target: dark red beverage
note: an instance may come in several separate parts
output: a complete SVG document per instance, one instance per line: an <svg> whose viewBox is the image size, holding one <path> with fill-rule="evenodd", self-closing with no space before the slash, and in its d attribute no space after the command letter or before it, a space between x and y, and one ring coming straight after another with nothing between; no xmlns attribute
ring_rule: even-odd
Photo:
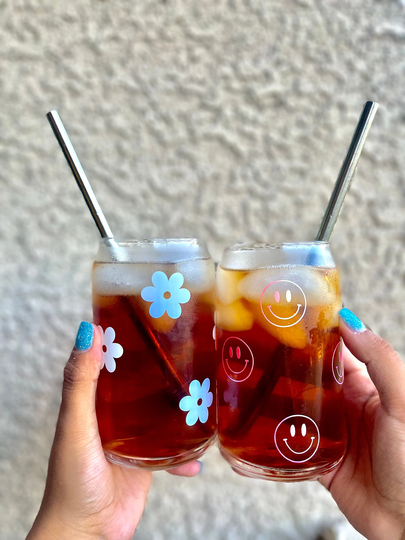
<svg viewBox="0 0 405 540"><path fill-rule="evenodd" d="M215 392L215 350L213 336L214 317L214 271L212 261L206 257L199 259L193 251L187 256L186 246L178 241L175 246L163 242L164 247L157 253L154 245L145 248L139 245L127 250L131 262L95 262L93 274L93 300L94 322L103 329L105 366L101 371L97 391L96 408L101 438L107 458L116 463L153 469L166 469L195 459L202 454L214 439L216 427ZM146 254L153 262L142 262ZM174 262L165 262L170 256Z"/></svg>
<svg viewBox="0 0 405 540"><path fill-rule="evenodd" d="M344 455L347 437L342 395L343 373L342 345L338 329L338 312L341 306L337 272L323 243L320 248L322 256L308 264L298 264L303 260L308 263L309 248L305 251L299 243L296 248L290 247L288 253L277 253L277 265L271 266L275 252L266 246L256 258L249 249L248 255L240 248L228 254L218 270L217 284L218 394L218 431L221 452L236 470L250 476L291 481L316 478L336 467ZM292 258L292 264L282 264L287 256ZM268 256L268 267L262 266Z"/></svg>

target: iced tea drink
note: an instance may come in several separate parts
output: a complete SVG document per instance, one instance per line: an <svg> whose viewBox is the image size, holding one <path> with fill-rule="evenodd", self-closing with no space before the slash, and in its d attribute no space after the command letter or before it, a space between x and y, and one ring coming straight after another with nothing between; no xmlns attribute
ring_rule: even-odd
<svg viewBox="0 0 405 540"><path fill-rule="evenodd" d="M338 275L327 242L271 245L264 244L238 245L226 250L217 272L217 328L218 434L221 453L234 469L248 476L287 481L314 479L336 467L344 456L347 436L342 397L342 386L344 377L342 347L338 326L341 303Z"/></svg>
<svg viewBox="0 0 405 540"><path fill-rule="evenodd" d="M214 265L204 244L194 239L167 239L126 242L112 245L108 240L102 240L93 268L93 302L94 322L102 330L104 366L101 371L97 389L96 408L100 434L106 457L112 462L127 466L144 467L152 470L167 469L199 458L215 438L216 425L214 315L214 299L215 277Z"/></svg>

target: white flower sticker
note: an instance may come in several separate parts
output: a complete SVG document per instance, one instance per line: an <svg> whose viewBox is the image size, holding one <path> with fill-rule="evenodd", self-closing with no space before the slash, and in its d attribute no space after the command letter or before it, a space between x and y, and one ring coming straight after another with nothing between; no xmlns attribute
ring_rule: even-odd
<svg viewBox="0 0 405 540"><path fill-rule="evenodd" d="M185 304L190 300L191 296L190 291L182 286L184 282L184 278L182 274L178 272L174 273L168 278L164 272L160 271L156 271L152 276L152 280L153 286L149 286L142 289L141 294L142 299L148 302L152 302L149 311L150 316L154 318L161 318L166 311L168 316L173 319L179 318L182 312L180 304Z"/></svg>
<svg viewBox="0 0 405 540"><path fill-rule="evenodd" d="M103 360L103 364L110 373L114 372L116 368L116 364L115 359L120 358L123 354L124 350L122 346L118 343L114 343L115 337L115 332L112 327L108 327L104 332L102 326L97 326L100 330L102 341Z"/></svg>
<svg viewBox="0 0 405 540"><path fill-rule="evenodd" d="M207 377L201 385L198 380L194 380L190 383L189 388L190 395L183 397L180 401L179 406L182 411L188 412L186 419L187 426L193 426L198 420L202 423L205 423L208 419L208 408L212 405L213 399L213 394L209 391L210 385L210 381Z"/></svg>

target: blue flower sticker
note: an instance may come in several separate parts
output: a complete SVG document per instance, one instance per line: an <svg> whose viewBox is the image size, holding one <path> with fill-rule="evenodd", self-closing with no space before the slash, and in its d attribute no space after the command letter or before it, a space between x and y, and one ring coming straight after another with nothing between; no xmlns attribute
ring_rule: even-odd
<svg viewBox="0 0 405 540"><path fill-rule="evenodd" d="M169 279L163 271L157 271L152 276L152 280L153 286L149 286L142 289L141 294L142 299L152 303L149 309L149 313L152 318L161 318L166 311L168 316L173 319L179 318L182 312L180 304L187 303L191 297L190 291L185 288L181 288L184 282L184 276L179 272L172 274Z"/></svg>
<svg viewBox="0 0 405 540"><path fill-rule="evenodd" d="M201 385L198 380L194 380L190 383L189 388L190 396L183 397L180 401L179 406L182 411L188 411L186 418L186 422L188 426L194 426L199 419L201 423L205 423L208 418L208 407L210 407L213 401L213 394L209 391L210 385L210 381L207 377Z"/></svg>

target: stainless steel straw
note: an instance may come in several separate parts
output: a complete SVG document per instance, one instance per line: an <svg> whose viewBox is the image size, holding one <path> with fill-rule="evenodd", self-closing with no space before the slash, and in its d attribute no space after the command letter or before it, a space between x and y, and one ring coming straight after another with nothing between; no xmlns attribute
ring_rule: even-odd
<svg viewBox="0 0 405 540"><path fill-rule="evenodd" d="M329 241L332 232L340 212L346 195L348 191L356 169L364 144L378 107L378 103L369 101L365 104L346 156L341 168L333 191L316 238L317 241Z"/></svg>
<svg viewBox="0 0 405 540"><path fill-rule="evenodd" d="M57 111L53 110L46 115L51 126L79 187L87 204L93 218L100 233L103 238L113 238L113 234L101 209L77 155Z"/></svg>
<svg viewBox="0 0 405 540"><path fill-rule="evenodd" d="M57 139L92 215L102 237L108 240L108 244L112 249L116 260L124 262L126 257L121 255L121 251L118 243L114 240L112 232L102 211L81 164L57 111L48 112L47 117ZM177 396L176 407L178 406L178 399L187 395L187 385L181 374L172 360L167 354L163 346L150 327L141 311L136 309L131 303L125 295L120 299L126 308L128 315L136 328L145 341L156 354L161 371L174 395Z"/></svg>

